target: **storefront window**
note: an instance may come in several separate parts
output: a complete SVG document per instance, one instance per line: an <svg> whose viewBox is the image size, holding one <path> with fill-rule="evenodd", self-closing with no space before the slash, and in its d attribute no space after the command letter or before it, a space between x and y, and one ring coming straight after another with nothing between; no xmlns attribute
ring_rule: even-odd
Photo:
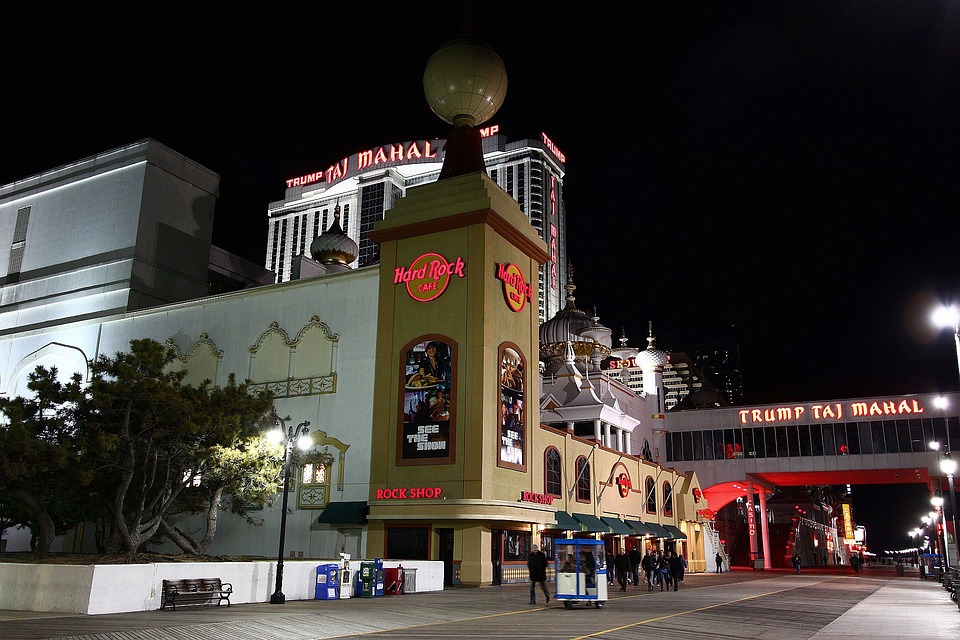
<svg viewBox="0 0 960 640"><path fill-rule="evenodd" d="M528 531L514 531L509 530L504 531L503 562L518 561L525 561L530 551L531 539L531 533Z"/></svg>
<svg viewBox="0 0 960 640"><path fill-rule="evenodd" d="M386 531L386 556L392 559L400 559L429 560L429 537L430 529L426 526L411 526L401 527L387 526Z"/></svg>

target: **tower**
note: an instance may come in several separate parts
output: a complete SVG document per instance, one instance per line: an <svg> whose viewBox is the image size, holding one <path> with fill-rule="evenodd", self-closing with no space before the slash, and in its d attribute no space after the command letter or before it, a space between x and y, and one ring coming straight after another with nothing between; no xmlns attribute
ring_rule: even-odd
<svg viewBox="0 0 960 640"><path fill-rule="evenodd" d="M552 510L535 509L517 500L520 491L532 491L535 473L529 457L531 430L539 425L537 277L539 266L549 259L548 250L516 203L485 175L478 126L494 114L502 102L507 84L502 62L491 50L473 41L457 40L441 47L429 61L424 78L425 93L436 114L453 125L439 182L410 189L374 228L371 236L380 246L380 269L377 358L382 370L375 384L368 551L389 557L460 558L459 583L478 585L495 579L490 559L497 532L505 527L552 522Z"/></svg>

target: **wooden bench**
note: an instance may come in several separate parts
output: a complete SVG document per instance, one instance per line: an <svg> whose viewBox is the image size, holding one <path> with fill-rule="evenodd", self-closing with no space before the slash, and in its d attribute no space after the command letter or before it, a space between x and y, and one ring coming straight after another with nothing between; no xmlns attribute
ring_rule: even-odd
<svg viewBox="0 0 960 640"><path fill-rule="evenodd" d="M225 600L230 607L230 596L232 592L232 584L223 582L218 578L204 578L196 579L162 580L162 599L161 610L170 605L174 611L178 604L183 605L206 604L216 600L218 606Z"/></svg>

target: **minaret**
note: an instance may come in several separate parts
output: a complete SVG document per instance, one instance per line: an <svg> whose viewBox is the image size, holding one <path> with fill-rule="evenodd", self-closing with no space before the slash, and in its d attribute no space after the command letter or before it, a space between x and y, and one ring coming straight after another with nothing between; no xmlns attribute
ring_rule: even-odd
<svg viewBox="0 0 960 640"><path fill-rule="evenodd" d="M520 524L552 524L554 510L518 500L522 492L530 492L542 482L542 461L530 459L539 425L538 326L538 267L549 259L548 249L515 201L486 176L476 126L492 117L503 101L507 82L501 59L487 47L466 39L444 44L429 60L424 77L425 94L436 115L453 124L440 181L409 189L369 236L380 245L380 276L377 327L377 375L373 395L374 407L367 547L371 555L389 557L392 550L418 545L428 559L459 559L461 584L490 584L493 579L491 553L502 530Z"/></svg>

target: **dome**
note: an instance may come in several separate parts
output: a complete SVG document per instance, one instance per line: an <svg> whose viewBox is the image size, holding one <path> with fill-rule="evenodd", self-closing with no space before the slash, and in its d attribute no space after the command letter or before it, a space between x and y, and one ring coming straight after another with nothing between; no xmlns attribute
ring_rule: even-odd
<svg viewBox="0 0 960 640"><path fill-rule="evenodd" d="M443 120L452 124L474 126L489 120L503 104L507 88L507 78L503 62L497 54L481 43L467 39L459 39L444 44L428 59L423 78L424 93L430 108Z"/></svg>
<svg viewBox="0 0 960 640"><path fill-rule="evenodd" d="M612 347L612 330L603 325L599 321L599 317L596 312L596 308L594 308L594 314L591 318L591 323L586 327L579 330L578 333L584 339L593 341L608 347Z"/></svg>
<svg viewBox="0 0 960 640"><path fill-rule="evenodd" d="M573 293L576 287L568 278L566 302L565 307L539 327L539 339L541 346L556 343L564 343L568 341L580 341L580 331L592 326L593 322L583 311L576 308Z"/></svg>
<svg viewBox="0 0 960 640"><path fill-rule="evenodd" d="M636 362L639 367L643 369L661 368L667 364L669 360L667 354L655 347L655 337L653 336L652 321L649 325L648 347L636 356Z"/></svg>
<svg viewBox="0 0 960 640"><path fill-rule="evenodd" d="M340 209L338 203L334 212L334 219L327 231L313 240L310 246L310 252L313 259L325 265L337 265L346 267L356 259L359 253L357 243L348 236L341 228L339 222Z"/></svg>

